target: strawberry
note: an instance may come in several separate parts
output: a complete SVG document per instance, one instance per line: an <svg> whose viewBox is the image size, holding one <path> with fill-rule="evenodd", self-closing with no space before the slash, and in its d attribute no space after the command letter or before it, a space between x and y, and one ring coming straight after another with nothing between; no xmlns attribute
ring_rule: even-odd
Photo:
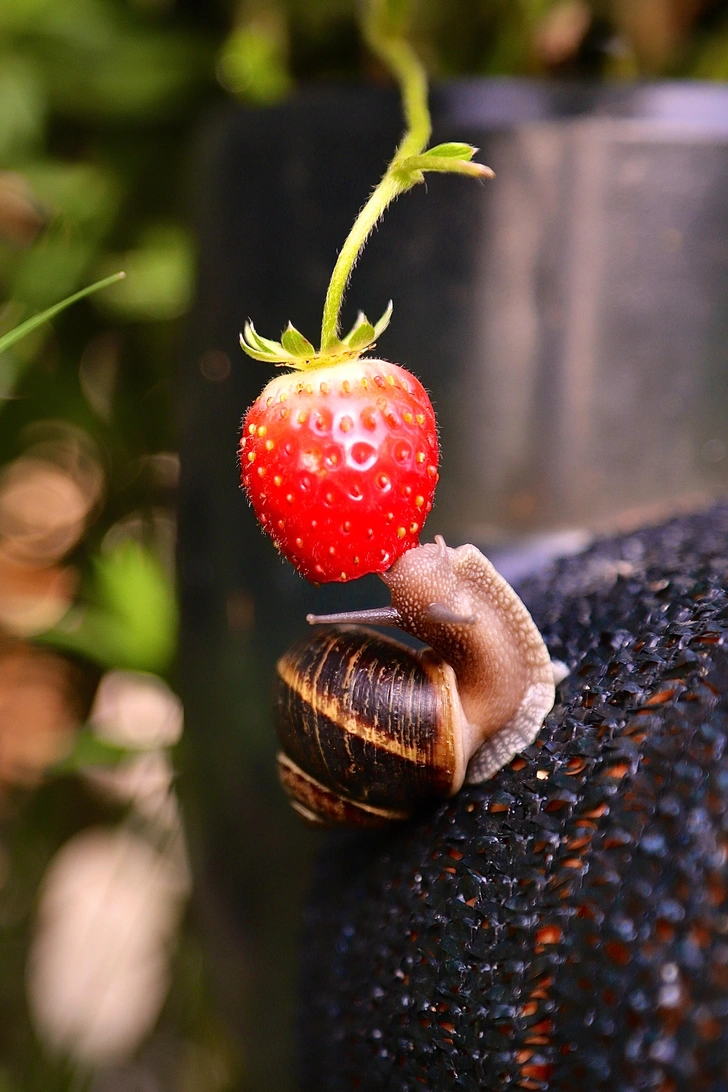
<svg viewBox="0 0 728 1092"><path fill-rule="evenodd" d="M307 357L303 370L282 375L271 381L245 415L240 446L241 478L259 521L281 551L303 576L314 582L347 581L368 573L386 571L403 552L417 545L424 520L431 509L438 476L438 447L435 416L429 397L418 380L404 368L378 359L361 359L349 342L359 328L359 342L368 334L371 343L376 330L361 316L352 333L323 359L292 327L282 335L282 343L298 360ZM253 355L269 360L275 344L280 362L281 345L260 340L248 323L243 347Z"/></svg>

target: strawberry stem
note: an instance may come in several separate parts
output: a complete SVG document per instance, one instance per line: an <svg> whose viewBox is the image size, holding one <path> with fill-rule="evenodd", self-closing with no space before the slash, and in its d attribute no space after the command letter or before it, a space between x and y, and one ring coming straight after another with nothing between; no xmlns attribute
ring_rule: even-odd
<svg viewBox="0 0 728 1092"><path fill-rule="evenodd" d="M344 293L353 268L364 246L369 235L388 205L392 203L409 186L405 187L402 180L390 173L389 169L360 212L340 252L332 274L325 301L322 322L320 351L324 352L337 341L339 332L339 322Z"/></svg>
<svg viewBox="0 0 728 1092"><path fill-rule="evenodd" d="M408 0L364 0L367 4L364 31L367 42L394 74L400 86L406 125L405 132L385 173L359 213L336 261L327 292L323 311L320 348L317 352L309 341L289 323L279 342L260 336L249 319L240 338L242 350L255 359L300 370L332 365L355 358L371 348L388 325L392 310L391 300L381 318L373 325L361 312L351 332L339 339L340 313L345 292L352 270L372 230L388 206L400 195L424 180L425 171L458 173L481 179L494 176L489 167L471 161L477 149L461 142L443 143L426 150L431 133L426 73L414 50L406 39L402 16L409 8Z"/></svg>
<svg viewBox="0 0 728 1092"><path fill-rule="evenodd" d="M460 173L483 178L492 176L493 172L483 165L470 163L460 156L437 155L439 148L433 149L434 155L429 160L427 153L423 154L431 134L431 121L428 104L426 72L416 53L404 36L402 29L394 26L391 16L392 0L369 0L363 29L368 44L393 73L400 86L406 125L406 131L383 177L361 210L340 252L332 273L323 310L320 351L324 353L336 344L339 332L340 313L346 288L353 268L372 230L388 206L399 196L423 180L425 170ZM467 160L475 150L468 147Z"/></svg>
<svg viewBox="0 0 728 1092"><path fill-rule="evenodd" d="M400 86L406 125L406 131L395 154L394 161L418 154L424 150L430 138L432 125L428 105L428 92L426 72L415 51L404 37L387 32L385 25L385 3L381 0L370 0L368 15L364 22L364 33L369 46L389 68L396 78Z"/></svg>

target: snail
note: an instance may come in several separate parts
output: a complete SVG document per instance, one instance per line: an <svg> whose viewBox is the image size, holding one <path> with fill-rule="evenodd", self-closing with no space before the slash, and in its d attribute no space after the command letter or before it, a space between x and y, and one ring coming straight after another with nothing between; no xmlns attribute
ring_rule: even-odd
<svg viewBox="0 0 728 1092"><path fill-rule="evenodd" d="M391 592L391 607L307 618L310 623L322 626L290 648L278 662L275 695L277 729L282 749L277 759L281 782L296 811L311 824L328 826L340 823L370 828L409 818L416 810L455 794L465 782L478 783L489 778L534 740L555 700L555 671L543 638L518 595L473 544L450 549L439 535L433 543L420 545L405 553L382 577ZM430 646L420 651L351 622L398 627Z"/></svg>

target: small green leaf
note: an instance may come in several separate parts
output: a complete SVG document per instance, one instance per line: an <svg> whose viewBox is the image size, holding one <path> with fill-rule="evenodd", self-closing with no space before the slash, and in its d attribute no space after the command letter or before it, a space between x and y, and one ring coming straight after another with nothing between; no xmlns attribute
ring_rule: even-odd
<svg viewBox="0 0 728 1092"><path fill-rule="evenodd" d="M242 333L239 338L241 347L245 353L254 359L265 362L272 363L276 363L277 359L275 355L267 351L260 350L252 347L244 338Z"/></svg>
<svg viewBox="0 0 728 1092"><path fill-rule="evenodd" d="M309 359L315 355L315 350L313 345L289 322L288 326L282 334L281 341L283 348L292 355L300 358Z"/></svg>
<svg viewBox="0 0 728 1092"><path fill-rule="evenodd" d="M247 321L244 328L244 332L239 337L241 348L252 358L269 363L291 363L294 359L279 343L263 337L256 332L251 322Z"/></svg>
<svg viewBox="0 0 728 1092"><path fill-rule="evenodd" d="M370 344L375 338L375 329L373 325L367 321L363 321L349 336L347 340L347 345L352 349L361 349Z"/></svg>
<svg viewBox="0 0 728 1092"><path fill-rule="evenodd" d="M253 347L257 347L262 350L266 350L278 356L284 353L281 343L264 337L258 334L250 320L247 321L244 328L245 335L249 343Z"/></svg>
<svg viewBox="0 0 728 1092"><path fill-rule="evenodd" d="M83 289L24 322L0 338L0 353L5 351L22 338L47 321L77 301L125 278L125 272L118 272Z"/></svg>
<svg viewBox="0 0 728 1092"><path fill-rule="evenodd" d="M378 339L388 326L393 312L393 302L390 300L385 311L374 327L374 338Z"/></svg>
<svg viewBox="0 0 728 1092"><path fill-rule="evenodd" d="M89 727L84 727L78 732L71 750L67 755L50 769L49 773L58 775L77 772L90 767L114 767L126 760L139 754L139 750L120 746L101 740Z"/></svg>
<svg viewBox="0 0 728 1092"><path fill-rule="evenodd" d="M478 149L466 143L454 142L448 142L434 146L423 153L428 156L455 158L470 161Z"/></svg>

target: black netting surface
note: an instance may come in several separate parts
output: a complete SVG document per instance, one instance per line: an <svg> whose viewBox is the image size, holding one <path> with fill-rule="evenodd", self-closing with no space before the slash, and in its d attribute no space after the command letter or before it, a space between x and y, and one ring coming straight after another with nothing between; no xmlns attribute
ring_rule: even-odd
<svg viewBox="0 0 728 1092"><path fill-rule="evenodd" d="M325 842L304 926L300 1038L301 1092L511 1089L727 1092L728 1079L728 505L598 545L586 554L561 562L519 588L553 653L572 668L538 741L489 783L465 790L437 812L378 836L334 835Z"/></svg>

